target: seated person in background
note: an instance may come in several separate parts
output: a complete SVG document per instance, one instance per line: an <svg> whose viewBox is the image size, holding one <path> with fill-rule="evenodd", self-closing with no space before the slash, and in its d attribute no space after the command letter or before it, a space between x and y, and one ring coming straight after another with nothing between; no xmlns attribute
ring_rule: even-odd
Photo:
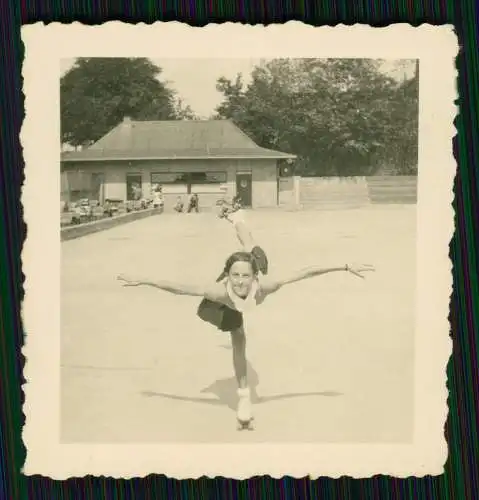
<svg viewBox="0 0 479 500"><path fill-rule="evenodd" d="M178 196L176 202L175 207L174 205L174 210L179 213L182 213L184 208L184 204L181 196Z"/></svg>
<svg viewBox="0 0 479 500"><path fill-rule="evenodd" d="M242 208L243 206L241 198L239 195L236 195L233 199L233 211L236 211Z"/></svg>
<svg viewBox="0 0 479 500"><path fill-rule="evenodd" d="M108 200L106 200L103 206L103 212L105 216L112 217L113 215L113 208L111 202Z"/></svg>
<svg viewBox="0 0 479 500"><path fill-rule="evenodd" d="M219 216L220 218L224 218L228 216L230 214L236 212L242 208L242 203L241 198L237 195L233 197L231 204L225 200L222 200L222 202L220 206L220 211Z"/></svg>

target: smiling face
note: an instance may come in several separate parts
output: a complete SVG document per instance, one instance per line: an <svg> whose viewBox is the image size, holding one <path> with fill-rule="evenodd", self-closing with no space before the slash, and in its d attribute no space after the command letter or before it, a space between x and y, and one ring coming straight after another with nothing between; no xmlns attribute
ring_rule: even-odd
<svg viewBox="0 0 479 500"><path fill-rule="evenodd" d="M231 267L228 276L233 292L238 296L242 298L247 297L250 292L256 277L250 262L242 261L236 261Z"/></svg>

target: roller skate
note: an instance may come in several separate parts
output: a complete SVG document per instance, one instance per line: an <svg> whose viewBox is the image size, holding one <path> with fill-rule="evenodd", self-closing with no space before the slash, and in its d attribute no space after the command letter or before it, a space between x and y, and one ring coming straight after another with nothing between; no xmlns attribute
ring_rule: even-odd
<svg viewBox="0 0 479 500"><path fill-rule="evenodd" d="M252 423L254 419L252 412L250 394L249 387L244 389L238 389L238 398L237 414L238 430L253 430L253 426Z"/></svg>

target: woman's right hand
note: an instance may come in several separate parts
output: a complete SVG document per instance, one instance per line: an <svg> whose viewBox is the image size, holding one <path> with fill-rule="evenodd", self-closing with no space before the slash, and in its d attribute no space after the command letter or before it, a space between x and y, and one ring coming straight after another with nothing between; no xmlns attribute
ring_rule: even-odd
<svg viewBox="0 0 479 500"><path fill-rule="evenodd" d="M117 280L123 282L123 286L139 286L141 283L139 281L135 281L130 279L123 275L119 275L118 277L117 275Z"/></svg>

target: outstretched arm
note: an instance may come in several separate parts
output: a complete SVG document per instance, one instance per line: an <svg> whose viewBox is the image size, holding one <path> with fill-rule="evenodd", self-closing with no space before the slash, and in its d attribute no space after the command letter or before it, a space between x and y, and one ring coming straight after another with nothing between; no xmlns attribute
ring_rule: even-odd
<svg viewBox="0 0 479 500"><path fill-rule="evenodd" d="M326 274L334 272L348 272L360 278L364 279L363 273L370 272L375 270L373 266L365 264L366 265L352 266L347 265L339 267L330 268L316 267L310 267L296 272L282 279L269 281L265 281L263 288L266 293L270 294L275 292L284 286L290 284L307 279Z"/></svg>
<svg viewBox="0 0 479 500"><path fill-rule="evenodd" d="M133 280L122 275L121 275L116 278L123 282L123 286L127 287L138 286L147 286L155 288L177 295L202 297L221 304L226 304L228 300L227 295L225 291L225 287L217 283L210 286L206 286L187 284L182 284L165 281Z"/></svg>
<svg viewBox="0 0 479 500"><path fill-rule="evenodd" d="M208 290L204 287L196 285L186 284L180 284L167 281L160 281L134 280L121 275L116 278L123 282L123 286L131 287L132 286L147 286L155 288L178 295L199 296L204 296L208 295Z"/></svg>

